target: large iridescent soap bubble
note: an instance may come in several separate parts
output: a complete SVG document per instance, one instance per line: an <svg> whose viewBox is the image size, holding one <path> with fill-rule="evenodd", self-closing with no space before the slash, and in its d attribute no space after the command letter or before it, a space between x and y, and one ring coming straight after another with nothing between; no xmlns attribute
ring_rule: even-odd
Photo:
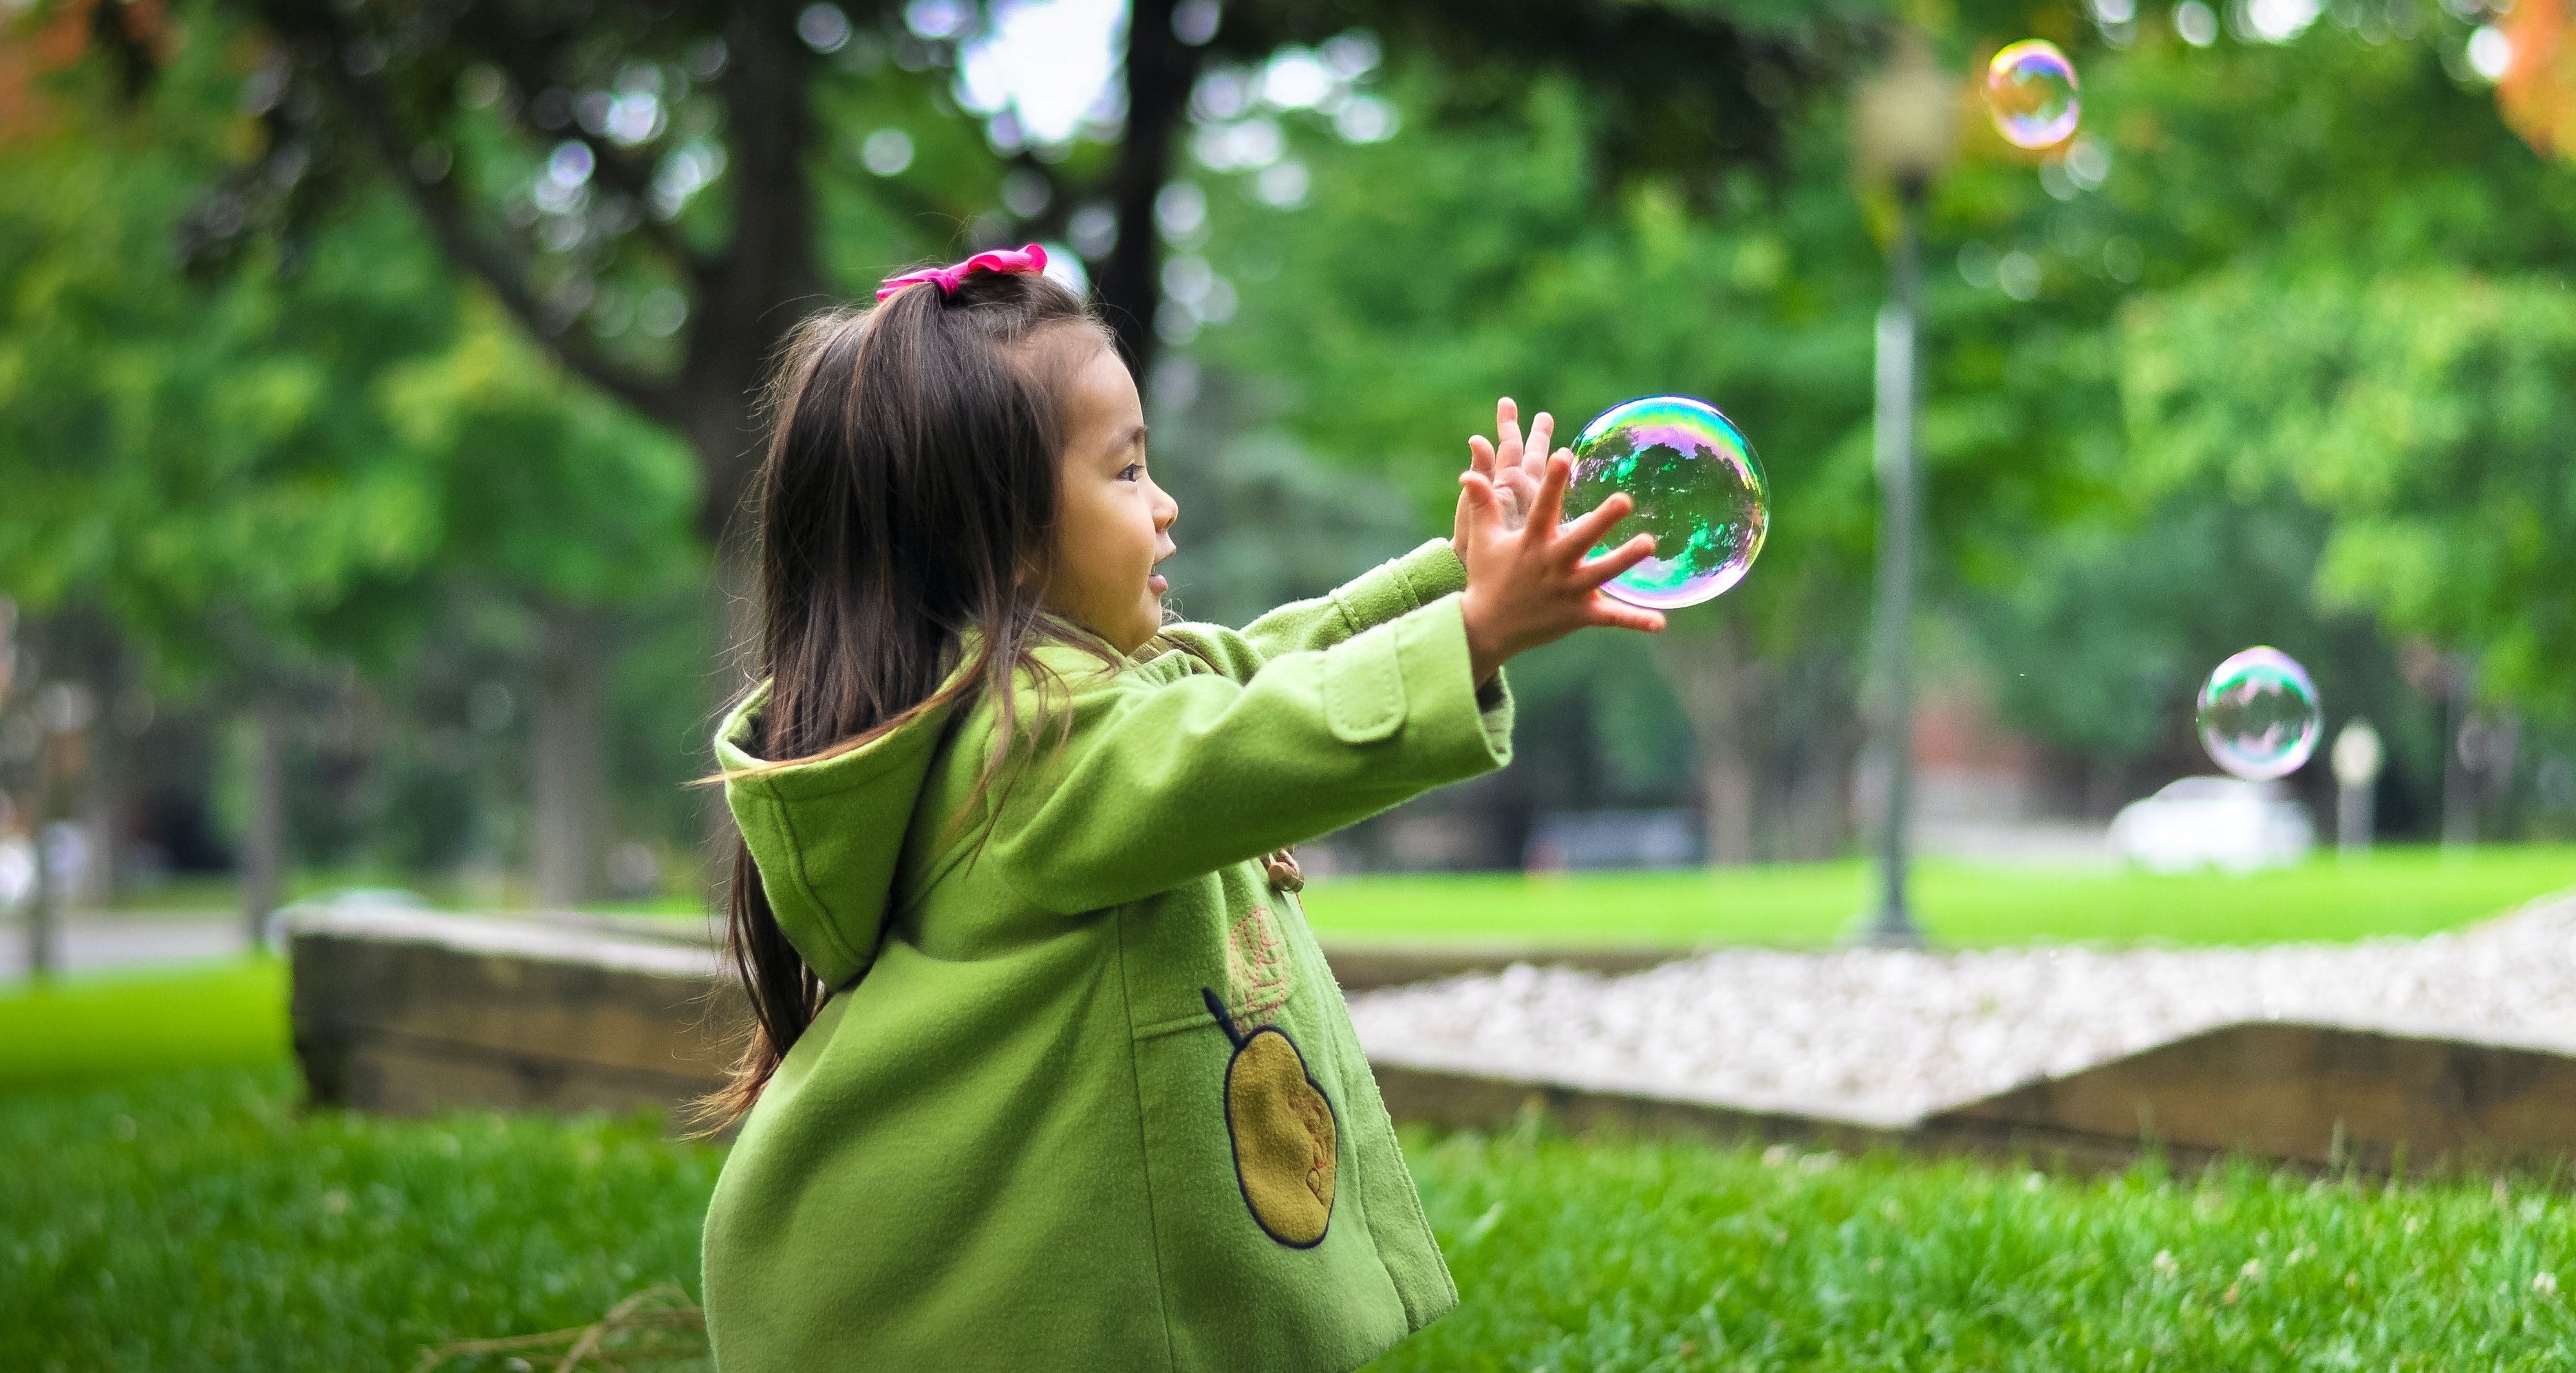
<svg viewBox="0 0 2576 1373"><path fill-rule="evenodd" d="M1603 587L1608 594L1636 606L1661 610L1700 604L1725 592L1742 579L1762 547L1768 524L1768 484L1749 442L1718 408L1688 396L1664 395L1629 401L1596 416L1573 441L1574 469L1564 508L1569 519L1594 509L1613 492L1627 492L1636 508L1610 531L1599 548L1604 552L1643 532L1655 535L1658 552Z"/></svg>
<svg viewBox="0 0 2576 1373"><path fill-rule="evenodd" d="M2254 647L2227 658L2213 672L2200 693L2197 718L2201 740L2214 762L2233 775L2252 780L2269 780L2289 775L2309 760L2321 733L2321 715L2315 686L2300 663L2271 647Z"/></svg>
<svg viewBox="0 0 2576 1373"><path fill-rule="evenodd" d="M2072 64L2061 50L2046 40L2030 39L2008 45L1995 54L1986 74L1985 91L1988 109L2000 134L2015 146L2033 150L2056 146L2074 133L2079 123L2078 85Z"/></svg>

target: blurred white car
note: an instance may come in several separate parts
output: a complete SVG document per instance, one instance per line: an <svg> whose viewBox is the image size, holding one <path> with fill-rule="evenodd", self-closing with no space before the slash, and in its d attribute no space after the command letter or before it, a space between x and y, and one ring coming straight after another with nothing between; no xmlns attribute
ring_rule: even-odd
<svg viewBox="0 0 2576 1373"><path fill-rule="evenodd" d="M2154 872L2182 872L2210 866L2239 873L2297 863L2314 845L2314 825L2305 807L2292 800L2280 784L2211 776L2179 778L2156 793L2122 808L2110 829L2114 847L2131 862Z"/></svg>

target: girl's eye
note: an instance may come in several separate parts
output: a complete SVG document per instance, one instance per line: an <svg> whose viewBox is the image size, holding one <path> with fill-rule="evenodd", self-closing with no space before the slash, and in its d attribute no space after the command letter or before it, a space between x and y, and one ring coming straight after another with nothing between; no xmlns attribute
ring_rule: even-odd
<svg viewBox="0 0 2576 1373"><path fill-rule="evenodd" d="M1119 472L1119 479L1123 481L1135 481L1140 479L1144 469L1142 464L1130 464Z"/></svg>

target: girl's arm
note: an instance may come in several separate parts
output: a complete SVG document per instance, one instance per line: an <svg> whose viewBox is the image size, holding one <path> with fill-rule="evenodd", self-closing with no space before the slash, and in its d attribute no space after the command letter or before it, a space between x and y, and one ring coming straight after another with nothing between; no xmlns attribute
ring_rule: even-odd
<svg viewBox="0 0 2576 1373"><path fill-rule="evenodd" d="M1324 649L1466 588L1466 569L1447 539L1433 539L1400 558L1386 562L1323 596L1287 604L1269 612L1240 631L1210 624L1184 623L1167 626L1162 633L1237 682L1247 681L1272 659L1288 653Z"/></svg>
<svg viewBox="0 0 2576 1373"><path fill-rule="evenodd" d="M1432 788L1501 767L1510 759L1510 703L1499 690L1479 700L1459 597L1450 596L1325 648L1280 652L1247 680L1200 673L1162 682L1132 671L1098 679L1070 703L1070 729L1060 748L1042 743L1026 774L1009 783L983 852L1037 905L1069 914L1116 905L1162 891L1195 875L1339 828Z"/></svg>
<svg viewBox="0 0 2576 1373"><path fill-rule="evenodd" d="M1585 555L1632 507L1616 492L1591 513L1559 525L1572 460L1562 452L1548 459L1524 528L1508 529L1492 477L1473 471L1461 477L1472 580L1469 589L1324 649L1283 653L1249 680L1141 669L1095 674L1076 684L1060 747L1042 744L1026 775L1007 783L984 850L1031 901L1068 914L1129 902L1236 861L1346 825L1432 787L1498 768L1509 759L1509 702L1499 689L1502 661L1589 625L1661 630L1663 616L1604 598L1599 587L1651 554L1655 541L1641 534L1600 558ZM1488 680L1497 688L1487 704L1477 688Z"/></svg>

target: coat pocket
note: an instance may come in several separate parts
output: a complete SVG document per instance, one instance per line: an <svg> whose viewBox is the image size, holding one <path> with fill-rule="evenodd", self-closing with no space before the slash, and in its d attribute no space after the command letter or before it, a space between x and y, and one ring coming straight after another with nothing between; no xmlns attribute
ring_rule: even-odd
<svg viewBox="0 0 2576 1373"><path fill-rule="evenodd" d="M1347 743L1372 743L1394 735L1407 714L1395 626L1390 623L1354 638L1324 654L1323 703L1326 722L1336 738Z"/></svg>

